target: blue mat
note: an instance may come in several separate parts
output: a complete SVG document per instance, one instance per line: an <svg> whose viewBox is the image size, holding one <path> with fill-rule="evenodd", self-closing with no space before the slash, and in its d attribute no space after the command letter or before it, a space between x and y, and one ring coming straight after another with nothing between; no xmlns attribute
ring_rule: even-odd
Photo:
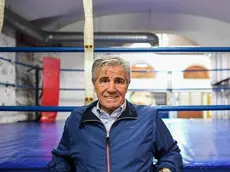
<svg viewBox="0 0 230 172"><path fill-rule="evenodd" d="M173 135L178 141L181 149L184 162L184 172L196 171L221 172L230 171L230 121L226 120L215 120L217 121L193 119L195 120L183 119L163 119ZM52 158L50 153L53 147L57 145L62 134L64 122L57 122L53 124L35 123L29 123L0 124L0 171L28 171L45 172L47 162Z"/></svg>

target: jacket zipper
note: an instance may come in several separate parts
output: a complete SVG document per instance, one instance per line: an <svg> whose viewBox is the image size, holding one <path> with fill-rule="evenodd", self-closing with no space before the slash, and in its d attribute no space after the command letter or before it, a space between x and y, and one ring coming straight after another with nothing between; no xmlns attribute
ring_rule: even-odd
<svg viewBox="0 0 230 172"><path fill-rule="evenodd" d="M86 120L83 122L98 122L102 124L106 132L106 160L107 168L107 172L110 172L110 143L109 134L109 130L108 132L104 124L99 120Z"/></svg>
<svg viewBox="0 0 230 172"><path fill-rule="evenodd" d="M106 139L106 152L107 166L107 172L110 172L110 144L109 131L105 131L107 132Z"/></svg>
<svg viewBox="0 0 230 172"><path fill-rule="evenodd" d="M124 118L120 118L114 121L114 122L111 126L110 131L107 131L107 130L105 127L106 131L106 152L107 166L107 172L111 172L111 168L110 164L111 166L110 161L110 132L112 128L112 127L116 122L121 120L124 119L130 119L130 117L122 117Z"/></svg>
<svg viewBox="0 0 230 172"><path fill-rule="evenodd" d="M103 124L104 127L106 132L106 154L107 168L107 172L111 172L110 156L110 136L109 138L110 134L110 131L107 131L107 130L104 124L99 120L88 120L83 122L91 122L95 121L93 122L98 122L102 124ZM118 121L122 120L123 119L135 119L132 117L122 117L124 118L120 118L116 120L115 120L110 129L111 131L112 126Z"/></svg>

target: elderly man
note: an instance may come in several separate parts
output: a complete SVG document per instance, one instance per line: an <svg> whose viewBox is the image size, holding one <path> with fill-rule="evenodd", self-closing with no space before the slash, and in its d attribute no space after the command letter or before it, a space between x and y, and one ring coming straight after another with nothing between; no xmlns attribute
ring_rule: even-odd
<svg viewBox="0 0 230 172"><path fill-rule="evenodd" d="M53 157L48 165L48 169L53 172L65 172L69 171L84 172L151 172L152 170L159 172L180 172L182 169L182 158L177 143L172 137L169 131L163 121L158 115L157 110L152 106L138 105L132 104L125 99L126 92L130 83L130 68L129 63L120 58L113 57L95 60L92 69L92 80L98 100L87 106L76 108L67 119L65 125L63 134L59 144L52 152ZM153 169L153 158L157 159L157 162Z"/></svg>

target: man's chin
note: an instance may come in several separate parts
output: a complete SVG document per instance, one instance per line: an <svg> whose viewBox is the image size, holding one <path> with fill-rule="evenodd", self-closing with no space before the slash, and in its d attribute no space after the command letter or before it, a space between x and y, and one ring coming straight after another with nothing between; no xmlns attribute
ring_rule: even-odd
<svg viewBox="0 0 230 172"><path fill-rule="evenodd" d="M113 105L107 105L106 108L107 109L110 111L113 111L119 107L119 105L115 104Z"/></svg>
<svg viewBox="0 0 230 172"><path fill-rule="evenodd" d="M120 102L120 99L106 99L105 101L108 107L110 106L113 107L111 106L116 106L120 103L117 102Z"/></svg>
<svg viewBox="0 0 230 172"><path fill-rule="evenodd" d="M117 107L118 109L118 105L109 105L108 104L107 109L109 109L113 110L114 108L114 111Z"/></svg>

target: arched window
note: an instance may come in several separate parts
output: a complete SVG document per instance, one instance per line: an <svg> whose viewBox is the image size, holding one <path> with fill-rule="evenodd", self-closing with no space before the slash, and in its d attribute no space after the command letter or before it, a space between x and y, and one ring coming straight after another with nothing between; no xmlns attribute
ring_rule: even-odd
<svg viewBox="0 0 230 172"><path fill-rule="evenodd" d="M145 63L140 63L133 65L131 68L132 72L131 73L132 78L155 78L156 76L156 72L154 72L154 68L150 65Z"/></svg>
<svg viewBox="0 0 230 172"><path fill-rule="evenodd" d="M205 67L198 65L192 65L185 69L183 77L185 79L209 79L210 77L209 73ZM203 111L179 111L178 114L178 118L203 118ZM188 104L192 105L191 102L203 102L203 97L204 97L202 92L188 92L188 99L190 103Z"/></svg>
<svg viewBox="0 0 230 172"><path fill-rule="evenodd" d="M191 66L185 69L184 74L184 79L209 79L210 77L209 73L205 67L197 65L192 65L194 66Z"/></svg>

